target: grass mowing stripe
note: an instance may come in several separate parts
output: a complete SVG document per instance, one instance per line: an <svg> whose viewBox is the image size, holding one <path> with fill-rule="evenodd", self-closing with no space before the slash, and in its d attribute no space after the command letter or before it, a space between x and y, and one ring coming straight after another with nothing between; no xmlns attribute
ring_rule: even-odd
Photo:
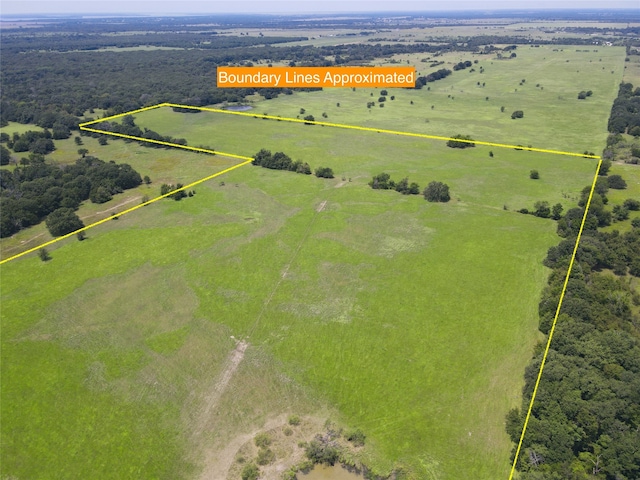
<svg viewBox="0 0 640 480"><path fill-rule="evenodd" d="M585 209L570 261L566 276L563 285L560 297L552 325L549 334L545 349L533 391L516 451L509 476L509 480L512 480L528 424L531 414L546 361L556 325L561 308L574 262L582 233L587 216L600 169L602 161L601 159L598 163Z"/></svg>
<svg viewBox="0 0 640 480"><path fill-rule="evenodd" d="M159 196L118 213L117 215L124 215L131 212L167 197L177 192L183 191L190 188L250 163L254 159L247 157L231 154L234 158L240 158L245 159L245 161L216 173L195 181L180 188ZM108 217L62 236L53 239L40 245L10 257L6 259L0 260L0 265L9 262L27 254L55 243L70 237L78 233L89 229L104 223L112 219L112 217Z"/></svg>

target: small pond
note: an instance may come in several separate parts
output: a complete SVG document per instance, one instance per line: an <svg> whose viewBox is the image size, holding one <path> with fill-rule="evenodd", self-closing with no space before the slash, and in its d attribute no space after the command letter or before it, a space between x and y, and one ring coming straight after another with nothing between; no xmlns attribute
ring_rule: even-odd
<svg viewBox="0 0 640 480"><path fill-rule="evenodd" d="M249 105L232 105L223 108L224 110L235 111L247 111L252 109L253 107Z"/></svg>
<svg viewBox="0 0 640 480"><path fill-rule="evenodd" d="M298 474L298 478L301 480L363 480L363 476L352 473L338 465L332 466L316 465L313 471L307 474Z"/></svg>

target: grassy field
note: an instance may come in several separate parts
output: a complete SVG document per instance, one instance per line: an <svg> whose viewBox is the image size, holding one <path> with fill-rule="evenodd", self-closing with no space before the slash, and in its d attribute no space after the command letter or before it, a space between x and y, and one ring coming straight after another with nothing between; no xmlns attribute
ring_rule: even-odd
<svg viewBox="0 0 640 480"><path fill-rule="evenodd" d="M363 429L368 443L359 455L381 473L402 464L418 478L507 478L510 444L503 427L506 411L520 402L522 374L537 340L537 303L548 272L540 263L548 248L558 242L554 222L514 212L541 199L574 207L580 190L592 180L594 160L495 148L449 149L441 142L219 114L182 114L160 109L136 115L137 124L222 151L251 155L264 147L334 170L337 178L328 180L247 166L197 188L197 195L178 202L165 200L90 230L88 241L67 241L44 263L34 255L2 265L2 473L20 478L97 478L153 478L188 478L212 468L207 459L221 457L228 446L241 445L270 420L281 415L329 415L343 425ZM623 51L618 49L587 53L519 48L516 63L484 61L486 82L506 104L513 81L518 89L502 120L498 102L486 111L484 95L472 89L480 74L461 71L423 91L398 91L384 108L365 109L370 91L338 90L289 96L255 104L257 112L296 117L302 107L319 118L324 110L331 121L438 134L470 133L479 139L599 153L604 143L606 118L622 72ZM90 153L106 160L126 161L155 182L188 180L233 163L230 159L148 148L112 139L102 148L92 139L83 140ZM390 191L372 191L365 183L381 171L425 185L433 179L449 183L453 198L448 204L433 204ZM244 360L223 391L216 390L238 338L250 343ZM58 143L54 159L71 162L77 149L72 139ZM569 64L589 73L589 85L577 87ZM514 105L524 105L526 123L507 118ZM583 88L595 91L587 105L572 101ZM540 181L528 178L531 169L540 171ZM465 89L450 100L445 93Z"/></svg>

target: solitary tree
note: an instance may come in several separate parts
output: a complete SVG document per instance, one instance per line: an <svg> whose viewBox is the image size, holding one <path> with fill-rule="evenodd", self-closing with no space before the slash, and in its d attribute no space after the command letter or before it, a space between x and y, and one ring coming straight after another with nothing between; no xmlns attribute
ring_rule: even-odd
<svg viewBox="0 0 640 480"><path fill-rule="evenodd" d="M523 118L524 114L522 110L517 110L513 112L511 116L512 119Z"/></svg>
<svg viewBox="0 0 640 480"><path fill-rule="evenodd" d="M51 259L51 257L48 252L46 248L40 248L38 251L39 259L40 257L41 261L45 262Z"/></svg>
<svg viewBox="0 0 640 480"><path fill-rule="evenodd" d="M614 189L625 189L627 186L626 181L619 175L612 175L607 178L608 182L608 187Z"/></svg>
<svg viewBox="0 0 640 480"><path fill-rule="evenodd" d="M328 167L318 167L315 172L316 177L323 178L334 178L334 175L332 169Z"/></svg>
<svg viewBox="0 0 640 480"><path fill-rule="evenodd" d="M529 175L531 179L538 179L540 178L539 173L537 170L531 170Z"/></svg>
<svg viewBox="0 0 640 480"><path fill-rule="evenodd" d="M441 182L433 181L425 188L423 194L426 200L430 202L447 202L450 200L449 189L448 185Z"/></svg>

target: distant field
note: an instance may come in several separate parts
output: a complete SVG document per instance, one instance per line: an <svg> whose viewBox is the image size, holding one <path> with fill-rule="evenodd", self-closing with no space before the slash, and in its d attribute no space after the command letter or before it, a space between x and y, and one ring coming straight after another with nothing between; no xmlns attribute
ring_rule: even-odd
<svg viewBox="0 0 640 480"><path fill-rule="evenodd" d="M595 172L595 160L494 148L450 149L442 142L219 114L182 114L163 108L135 115L137 125L223 151L252 156L261 148L285 152L316 167L331 166L337 177L330 180L246 166L198 188L195 197L159 202L89 231L87 241L66 241L45 264L33 255L2 266L2 430L3 470L19 478L48 478L46 472L65 472L67 478L88 478L97 464L106 478L188 478L216 468L216 459L235 456L224 448L245 443L268 421L292 414L331 417L342 425L362 428L368 444L359 455L381 473L402 464L418 479L507 478L511 445L504 430L504 414L521 401L522 374L537 340L537 305L548 271L540 264L549 247L557 243L555 222L514 212L541 199L571 208ZM383 108L366 109L366 101L378 100L379 90L336 90L292 95L255 103L256 112L296 117L301 107L321 121L325 111L327 121L446 135L465 133L483 140L600 153L606 136L606 119L622 75L624 50L611 48L588 53L519 47L517 59L502 61L478 58L486 73L461 71L420 91L391 90ZM228 159L146 147L113 139L104 147L84 138L89 153L107 160L125 161L153 179L152 192L161 184L207 175L234 162ZM451 186L452 202L438 205L391 191L374 191L365 184L383 170L399 180L406 176L424 186L433 179ZM227 368L238 338L249 342L245 358L224 391L216 391L220 376ZM71 139L61 142L51 158L72 162L78 148ZM591 88L595 94L586 101L577 101L577 92ZM514 109L525 110L525 119L510 120ZM107 205L82 207L94 214ZM540 180L529 179L531 169L540 171ZM148 187L141 187L128 198L144 194Z"/></svg>
<svg viewBox="0 0 640 480"><path fill-rule="evenodd" d="M473 67L475 71L461 70L420 90L389 89L384 108L377 106L381 89L328 89L324 92L297 93L290 96L282 95L276 99L255 102L257 113L296 117L301 108L321 121L323 112L328 115L327 121L448 136L463 133L483 140L583 152L601 150L607 135L607 122L612 100L616 96L624 65L624 48L595 46L583 47L542 46L538 48L520 46L516 51L517 59L498 60L492 55L451 54L440 58L425 54L410 56L397 56L398 61L415 65L418 72L425 75L434 70L445 68L452 70L453 65L461 60L479 60ZM446 63L430 69L418 60L426 57ZM578 92L592 90L594 96L578 101ZM512 121L511 112L522 109L525 118ZM368 110L366 104L374 100L377 104Z"/></svg>

